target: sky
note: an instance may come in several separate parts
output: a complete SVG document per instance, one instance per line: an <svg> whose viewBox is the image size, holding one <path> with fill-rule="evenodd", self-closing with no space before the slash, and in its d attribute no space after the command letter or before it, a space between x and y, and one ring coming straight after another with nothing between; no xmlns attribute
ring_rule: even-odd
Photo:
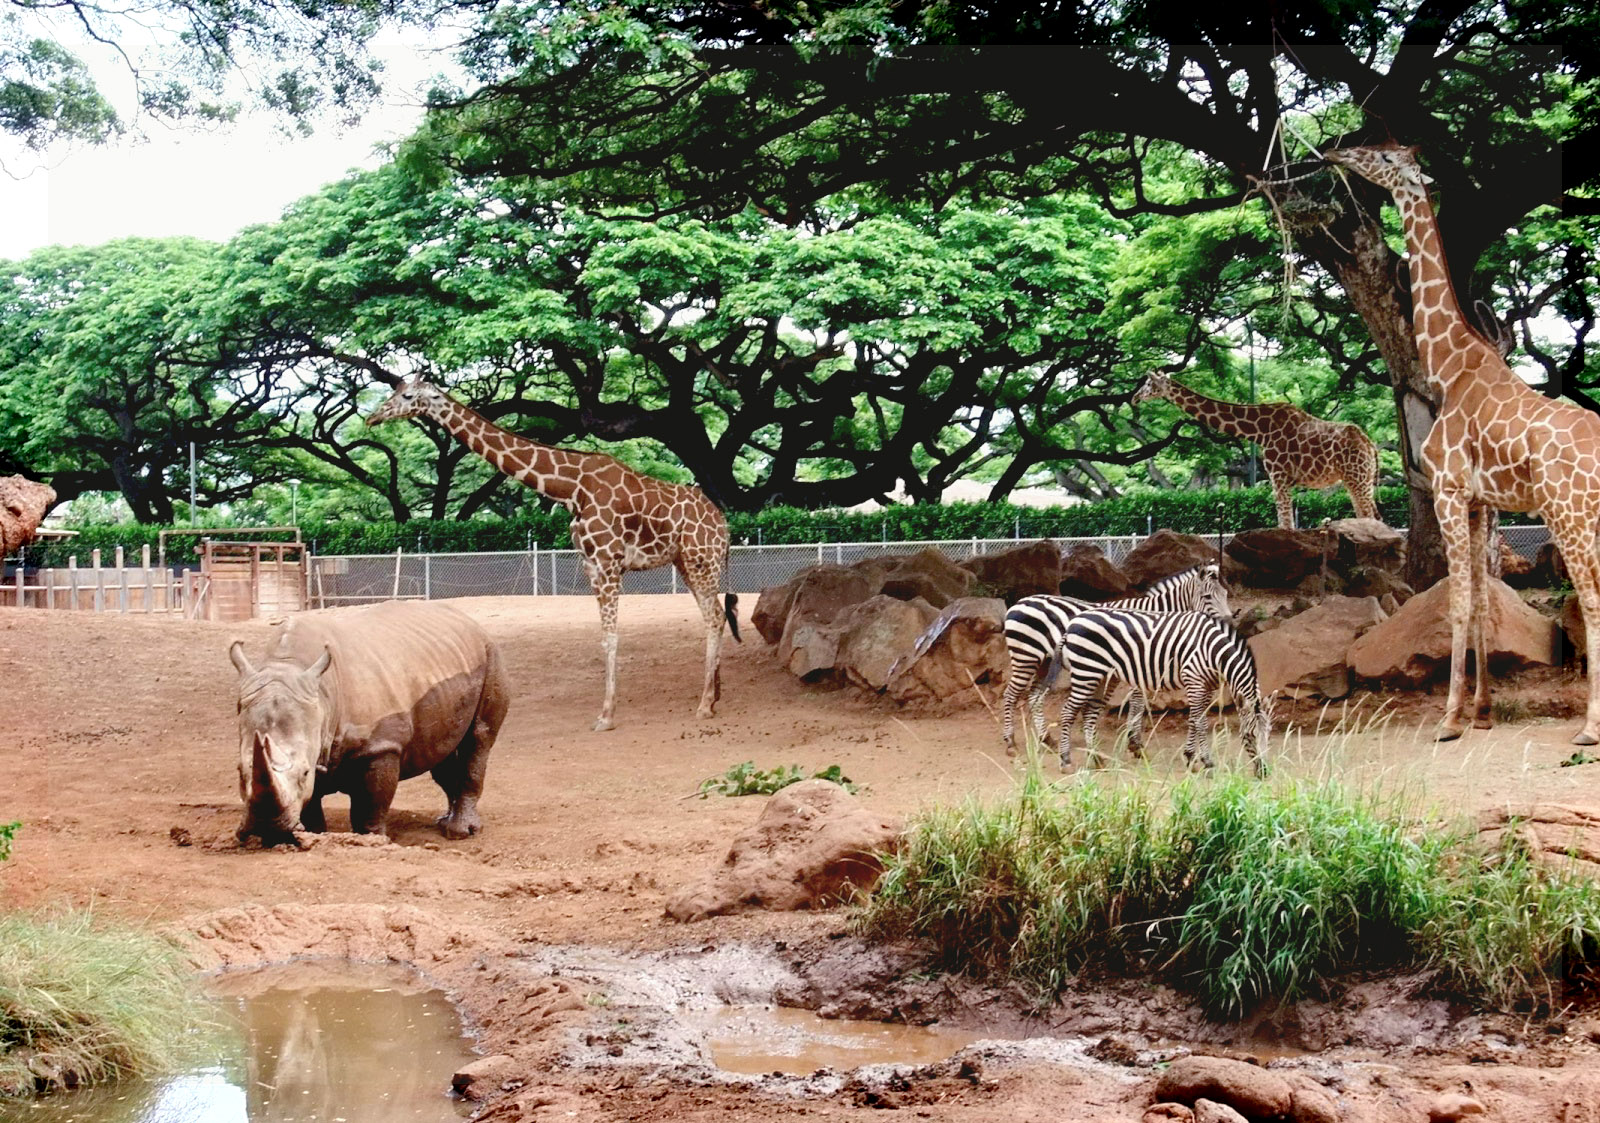
<svg viewBox="0 0 1600 1123"><path fill-rule="evenodd" d="M276 220L287 205L356 168L377 166L376 144L409 134L422 118L417 96L409 92L440 64L437 55L424 56L398 42L384 44L388 88L382 103L372 106L356 128L341 129L321 121L310 138L285 136L266 115L245 116L222 132L170 128L160 122L142 121L145 138L52 153L46 158L7 159L0 175L0 260L20 258L47 244L94 245L119 237L188 235L223 241L246 225Z"/></svg>

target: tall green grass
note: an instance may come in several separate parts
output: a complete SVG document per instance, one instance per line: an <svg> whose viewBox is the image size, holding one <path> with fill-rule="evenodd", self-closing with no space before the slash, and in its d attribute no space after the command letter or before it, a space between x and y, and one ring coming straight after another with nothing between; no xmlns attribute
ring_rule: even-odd
<svg viewBox="0 0 1600 1123"><path fill-rule="evenodd" d="M88 912L77 910L56 914L0 913L0 1096L29 1094L50 1088L79 1086L173 1071L191 1059L200 1043L194 1030L207 1024L210 1008L201 998L193 975L174 946L153 934L99 921Z"/></svg>
<svg viewBox="0 0 1600 1123"><path fill-rule="evenodd" d="M1010 977L1051 995L1082 970L1159 974L1192 990L1214 1014L1237 1017L1266 999L1290 1000L1321 991L1334 976L1360 968L1431 965L1458 991L1503 1004L1549 1001L1569 973L1585 970L1600 954L1600 892L1592 883L1549 871L1512 849L1488 850L1465 830L1442 829L1399 800L1351 790L1331 780L1259 782L1235 775L1186 779L1173 786L1114 779L1048 782L1034 766L1004 798L928 810L919 817L857 918L861 930L876 937L928 939L945 968Z"/></svg>

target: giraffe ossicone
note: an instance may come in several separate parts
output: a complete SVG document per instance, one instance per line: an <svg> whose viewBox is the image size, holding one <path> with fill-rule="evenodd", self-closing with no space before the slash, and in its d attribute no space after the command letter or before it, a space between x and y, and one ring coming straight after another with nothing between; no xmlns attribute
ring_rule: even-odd
<svg viewBox="0 0 1600 1123"><path fill-rule="evenodd" d="M722 512L699 488L655 479L632 470L608 454L561 449L532 441L497 426L421 376L410 376L366 419L369 426L406 417L430 417L499 471L566 507L572 513L571 536L599 605L605 666L605 697L594 728L598 731L613 729L618 686L617 645L618 607L623 572L675 565L695 598L706 627L704 680L697 716L711 717L720 694L720 652L724 623L738 640L735 593L718 602L729 553L729 532Z"/></svg>
<svg viewBox="0 0 1600 1123"><path fill-rule="evenodd" d="M1288 402L1238 403L1207 397L1172 380L1166 373L1152 373L1140 384L1131 401L1136 405L1146 400L1164 399L1208 427L1257 443L1262 451L1263 464L1272 486L1279 527L1294 530L1293 489L1297 486L1320 488L1343 483L1349 493L1356 517L1379 519L1374 490L1377 482L1377 449L1369 437L1356 425L1319 419Z"/></svg>
<svg viewBox="0 0 1600 1123"><path fill-rule="evenodd" d="M1583 746L1600 743L1600 505L1600 415L1538 393L1511 370L1497 347L1467 323L1453 286L1436 217L1415 148L1391 144L1347 148L1324 153L1324 158L1391 192L1404 226L1411 288L1413 330L1421 367L1440 408L1421 450L1421 461L1430 478L1450 576L1449 609L1452 636L1450 684L1439 740L1454 739L1466 729L1466 650L1477 651L1473 725L1483 729L1492 725L1485 645L1490 530L1499 511L1527 512L1543 517L1566 562L1586 626L1589 683L1585 724L1572 741Z"/></svg>

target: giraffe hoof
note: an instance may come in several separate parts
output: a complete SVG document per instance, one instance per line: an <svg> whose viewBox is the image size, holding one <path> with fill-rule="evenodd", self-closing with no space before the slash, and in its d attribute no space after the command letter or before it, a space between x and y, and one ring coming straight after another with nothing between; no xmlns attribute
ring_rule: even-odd
<svg viewBox="0 0 1600 1123"><path fill-rule="evenodd" d="M1571 743L1582 746L1589 746L1600 744L1600 737L1586 729L1573 737Z"/></svg>
<svg viewBox="0 0 1600 1123"><path fill-rule="evenodd" d="M1474 719L1473 726L1474 728L1487 730L1493 728L1493 722L1491 717L1487 716L1479 716Z"/></svg>
<svg viewBox="0 0 1600 1123"><path fill-rule="evenodd" d="M709 718L714 716L714 709L708 705L702 705L697 709L696 716L701 719Z"/></svg>
<svg viewBox="0 0 1600 1123"><path fill-rule="evenodd" d="M1456 724L1442 724L1435 736L1436 742L1445 742L1457 739L1465 732L1464 727Z"/></svg>
<svg viewBox="0 0 1600 1123"><path fill-rule="evenodd" d="M604 717L597 719L593 727L593 731L598 732L611 731L614 727L614 721L609 718Z"/></svg>

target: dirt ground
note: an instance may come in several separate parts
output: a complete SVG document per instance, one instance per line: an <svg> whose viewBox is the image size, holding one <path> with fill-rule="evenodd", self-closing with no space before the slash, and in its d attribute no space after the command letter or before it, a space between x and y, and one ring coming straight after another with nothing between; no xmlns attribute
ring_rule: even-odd
<svg viewBox="0 0 1600 1123"><path fill-rule="evenodd" d="M698 618L688 597L634 596L623 601L618 729L595 734L602 671L597 613L590 598L476 598L456 602L500 643L516 693L489 768L480 837L447 843L432 826L444 799L426 777L401 785L387 841L329 834L309 850L240 850L231 639L264 651L269 627L0 608L0 821L23 820L12 861L0 867L0 900L9 905L77 904L169 929L186 939L202 969L326 953L412 961L454 994L486 1053L510 1058L482 1114L485 1119L780 1119L886 1106L947 1120L1137 1120L1150 1100L1155 1060L1177 1047L1250 1053L1317 1080L1337 1095L1347 1120L1427 1120L1431 1096L1455 1092L1479 1098L1491 1119L1600 1121L1600 1020L1581 1010L1505 1018L1454 1007L1426 995L1424 980L1383 980L1316 1008L1276 1013L1250 1030L1207 1023L1162 987L1084 988L1029 1025L1018 996L917 974L911 951L886 956L847 936L845 913L747 914L683 926L663 917L665 897L711 868L762 810L762 798L692 797L700 781L740 762L842 767L872 807L896 814L1008 786L1013 772L998 748L998 710L975 699L930 712L902 710L849 689L806 686L779 669L747 618L755 597L743 597L745 643L725 645L722 700L715 719L695 719L700 673ZM1026 1033L1086 1034L1100 1046L1065 1059L1020 1044L878 1084L860 1079L730 1081L680 1059L647 1064L614 1038L627 963L676 964L734 953L787 966L778 1000L830 1011L940 1021L1016 1038ZM1582 679L1553 671L1501 691L1527 718L1444 746L1430 741L1440 695L1361 696L1345 709L1280 711L1279 769L1348 775L1419 793L1451 814L1531 798L1591 802L1600 769L1562 767L1581 707ZM1182 723L1168 716L1155 739L1155 765L1177 775ZM330 832L347 828L344 799L328 800ZM585 955L612 963L584 970Z"/></svg>

